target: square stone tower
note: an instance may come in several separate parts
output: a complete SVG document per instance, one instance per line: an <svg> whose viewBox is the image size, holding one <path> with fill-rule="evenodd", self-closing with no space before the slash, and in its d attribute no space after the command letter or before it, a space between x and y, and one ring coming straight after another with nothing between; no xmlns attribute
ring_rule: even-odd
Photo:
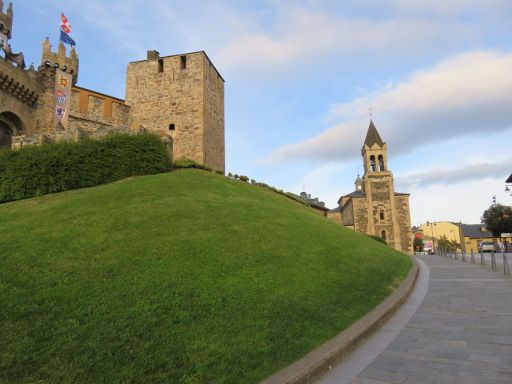
<svg viewBox="0 0 512 384"><path fill-rule="evenodd" d="M138 130L141 126L148 131L172 139L174 159L189 158L199 163L207 165L216 170L225 170L224 107L224 80L203 51L185 54L161 57L157 51L148 51L147 60L128 63L126 82L126 104L131 107L129 122L131 130Z"/></svg>

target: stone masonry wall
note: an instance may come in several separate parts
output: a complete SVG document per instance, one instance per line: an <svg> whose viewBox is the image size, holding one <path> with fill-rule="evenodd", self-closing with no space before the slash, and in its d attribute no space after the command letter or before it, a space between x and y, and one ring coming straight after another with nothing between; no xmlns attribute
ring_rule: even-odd
<svg viewBox="0 0 512 384"><path fill-rule="evenodd" d="M204 163L217 170L225 171L225 149L224 126L224 81L210 62L206 56L204 56L204 82L205 86L204 95L204 152L205 156Z"/></svg>
<svg viewBox="0 0 512 384"><path fill-rule="evenodd" d="M130 129L134 130L142 126L149 131L162 136L169 136L173 139L174 158L188 157L199 163L205 163L203 146L204 130L204 89L203 85L204 73L204 53L200 52L184 55L159 58L158 56L148 60L128 64L126 83L126 103L131 107L129 123Z"/></svg>
<svg viewBox="0 0 512 384"><path fill-rule="evenodd" d="M392 202L390 198L392 191L390 191L390 179L386 177L382 179L375 179L371 181L371 195L372 199L371 220L373 220L374 226L374 231L373 235L377 236L381 236L382 229L386 231L386 241L390 246L395 247L395 240L392 207ZM384 219L380 220L380 214L382 210L384 213Z"/></svg>
<svg viewBox="0 0 512 384"><path fill-rule="evenodd" d="M342 221L342 217L341 212L337 211L333 211L335 212L327 212L327 217L336 223L340 225L343 225Z"/></svg>
<svg viewBox="0 0 512 384"><path fill-rule="evenodd" d="M354 200L351 200L343 206L342 217L342 222L344 226L347 226L354 225Z"/></svg>
<svg viewBox="0 0 512 384"><path fill-rule="evenodd" d="M412 234L410 214L409 196L406 195L402 196L396 196L395 201L397 216L397 220L400 226L400 232L401 240L402 252L407 253L412 253Z"/></svg>
<svg viewBox="0 0 512 384"><path fill-rule="evenodd" d="M122 132L126 133L130 132L128 124L130 108L124 104L122 100L96 93L92 91L81 88L75 87L72 92L71 109L68 127L71 130L76 130L80 131L82 136L93 137L101 137L114 132Z"/></svg>
<svg viewBox="0 0 512 384"><path fill-rule="evenodd" d="M354 226L355 230L361 232L369 234L368 208L368 204L366 199L362 198L353 199L354 219Z"/></svg>

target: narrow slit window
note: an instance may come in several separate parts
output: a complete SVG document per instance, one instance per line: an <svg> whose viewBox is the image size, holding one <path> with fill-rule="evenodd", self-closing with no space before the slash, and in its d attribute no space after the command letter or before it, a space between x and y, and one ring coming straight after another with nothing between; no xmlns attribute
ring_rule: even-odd
<svg viewBox="0 0 512 384"><path fill-rule="evenodd" d="M158 62L158 73L163 73L164 71L164 63L163 59L159 59Z"/></svg>
<svg viewBox="0 0 512 384"><path fill-rule="evenodd" d="M384 212L382 209L380 212L380 220L384 220L385 216L384 217Z"/></svg>
<svg viewBox="0 0 512 384"><path fill-rule="evenodd" d="M186 56L182 56L180 57L181 61L181 69L186 69L187 65L187 58Z"/></svg>
<svg viewBox="0 0 512 384"><path fill-rule="evenodd" d="M171 131L175 131L175 124L169 124L168 130Z"/></svg>

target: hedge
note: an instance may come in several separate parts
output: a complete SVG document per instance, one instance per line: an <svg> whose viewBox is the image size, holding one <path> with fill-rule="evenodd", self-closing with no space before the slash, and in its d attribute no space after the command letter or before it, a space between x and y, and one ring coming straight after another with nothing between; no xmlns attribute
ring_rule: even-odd
<svg viewBox="0 0 512 384"><path fill-rule="evenodd" d="M134 136L123 134L118 134L95 140L91 139L84 139L76 143L68 142L51 143L39 146L28 146L18 150L0 150L0 202L5 202L73 189L93 186L114 181L131 176L139 175L152 174L168 171L171 167L170 157L166 146L158 136L149 134Z"/></svg>

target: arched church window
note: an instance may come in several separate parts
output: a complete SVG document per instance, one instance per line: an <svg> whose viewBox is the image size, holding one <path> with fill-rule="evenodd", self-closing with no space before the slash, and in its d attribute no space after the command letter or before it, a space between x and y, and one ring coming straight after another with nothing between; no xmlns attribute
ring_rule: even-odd
<svg viewBox="0 0 512 384"><path fill-rule="evenodd" d="M383 157L384 156L380 155L378 156L379 170L380 171L385 171L385 167Z"/></svg>
<svg viewBox="0 0 512 384"><path fill-rule="evenodd" d="M383 230L381 232L381 238L385 240L386 240L386 232L387 231Z"/></svg>
<svg viewBox="0 0 512 384"><path fill-rule="evenodd" d="M381 210L380 213L380 220L384 220L385 216L384 214L384 210Z"/></svg>
<svg viewBox="0 0 512 384"><path fill-rule="evenodd" d="M376 172L376 165L375 156L371 155L373 156L370 156L370 168L372 172Z"/></svg>

